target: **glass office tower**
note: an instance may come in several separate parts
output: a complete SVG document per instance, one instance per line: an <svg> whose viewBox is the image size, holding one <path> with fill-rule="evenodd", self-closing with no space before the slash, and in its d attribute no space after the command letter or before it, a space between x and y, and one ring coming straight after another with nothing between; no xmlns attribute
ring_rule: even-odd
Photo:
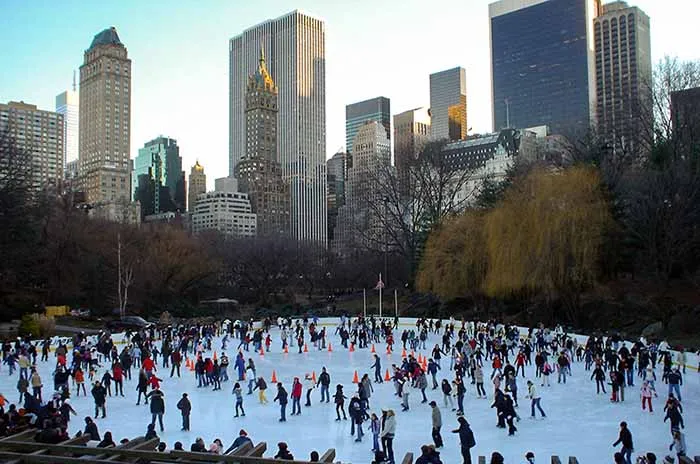
<svg viewBox="0 0 700 464"><path fill-rule="evenodd" d="M489 5L491 39L493 123L495 131L508 127L530 127L548 125L554 133L566 135L580 134L588 129L595 112L595 67L592 26L600 8L600 0L503 0Z"/></svg>

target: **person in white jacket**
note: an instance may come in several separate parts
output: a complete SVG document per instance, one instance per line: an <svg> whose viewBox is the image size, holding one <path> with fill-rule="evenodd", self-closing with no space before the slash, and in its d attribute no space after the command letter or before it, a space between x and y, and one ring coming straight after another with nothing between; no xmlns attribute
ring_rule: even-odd
<svg viewBox="0 0 700 464"><path fill-rule="evenodd" d="M393 440L395 436L396 428L396 420L394 411L390 409L382 412L380 439L381 437L382 448L390 463L394 464Z"/></svg>
<svg viewBox="0 0 700 464"><path fill-rule="evenodd" d="M528 392L527 397L531 398L531 418L533 419L536 417L535 412L535 408L536 406L544 419L546 415L541 407L540 402L541 398L537 392L535 386L532 381L528 380L527 383L528 388Z"/></svg>

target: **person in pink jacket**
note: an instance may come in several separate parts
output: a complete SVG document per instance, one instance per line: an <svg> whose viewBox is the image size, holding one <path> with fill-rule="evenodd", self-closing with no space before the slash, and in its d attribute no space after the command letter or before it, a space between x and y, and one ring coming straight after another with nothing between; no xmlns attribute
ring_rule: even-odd
<svg viewBox="0 0 700 464"><path fill-rule="evenodd" d="M641 388L642 409L646 410L646 404L648 404L650 414L653 412L652 399L652 395L657 396L655 391L648 381L644 381Z"/></svg>

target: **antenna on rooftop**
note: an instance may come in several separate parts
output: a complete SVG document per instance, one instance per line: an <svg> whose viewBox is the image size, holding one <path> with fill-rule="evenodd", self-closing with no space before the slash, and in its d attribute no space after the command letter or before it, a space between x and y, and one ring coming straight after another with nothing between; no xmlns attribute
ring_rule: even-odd
<svg viewBox="0 0 700 464"><path fill-rule="evenodd" d="M75 93L76 89L76 72L74 69L73 74L73 79L72 88Z"/></svg>

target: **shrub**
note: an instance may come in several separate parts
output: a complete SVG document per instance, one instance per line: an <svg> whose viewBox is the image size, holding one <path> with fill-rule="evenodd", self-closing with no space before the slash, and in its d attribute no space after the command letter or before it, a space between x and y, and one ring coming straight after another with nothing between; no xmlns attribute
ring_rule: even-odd
<svg viewBox="0 0 700 464"><path fill-rule="evenodd" d="M42 338L50 337L55 334L56 322L53 317L48 317L44 315L34 315L38 317L36 317L39 329L39 333Z"/></svg>
<svg viewBox="0 0 700 464"><path fill-rule="evenodd" d="M37 319L34 315L30 314L26 314L22 316L22 318L18 330L20 336L25 337L23 336L38 337L40 334L40 329L39 324Z"/></svg>

